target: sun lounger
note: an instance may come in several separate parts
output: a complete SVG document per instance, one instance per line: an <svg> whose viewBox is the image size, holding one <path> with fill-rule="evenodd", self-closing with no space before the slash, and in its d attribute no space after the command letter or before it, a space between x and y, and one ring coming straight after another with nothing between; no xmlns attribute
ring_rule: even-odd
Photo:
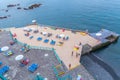
<svg viewBox="0 0 120 80"><path fill-rule="evenodd" d="M30 62L28 58L26 58L20 61L20 66L22 67L26 65Z"/></svg>
<svg viewBox="0 0 120 80"><path fill-rule="evenodd" d="M32 32L37 33L39 32L39 30L35 30Z"/></svg>
<svg viewBox="0 0 120 80"><path fill-rule="evenodd" d="M9 56L13 55L14 54L13 51L10 50L10 51L5 52L4 55Z"/></svg>
<svg viewBox="0 0 120 80"><path fill-rule="evenodd" d="M88 34L85 32L81 32L79 33L83 36L86 36Z"/></svg>
<svg viewBox="0 0 120 80"><path fill-rule="evenodd" d="M2 75L6 73L7 71L8 73L9 67L10 66L5 66L1 68L0 71L1 76Z"/></svg>
<svg viewBox="0 0 120 80"><path fill-rule="evenodd" d="M0 60L0 65L1 67L2 63Z"/></svg>
<svg viewBox="0 0 120 80"><path fill-rule="evenodd" d="M59 43L56 45L61 46L65 43L61 42L57 42Z"/></svg>
<svg viewBox="0 0 120 80"><path fill-rule="evenodd" d="M67 36L66 35L65 40L68 40L70 38Z"/></svg>
<svg viewBox="0 0 120 80"><path fill-rule="evenodd" d="M42 40L42 37L38 37L37 40L40 41Z"/></svg>
<svg viewBox="0 0 120 80"><path fill-rule="evenodd" d="M45 39L44 42L44 43L48 43L49 41L49 39Z"/></svg>
<svg viewBox="0 0 120 80"><path fill-rule="evenodd" d="M21 51L25 51L25 48L23 47L19 50Z"/></svg>
<svg viewBox="0 0 120 80"><path fill-rule="evenodd" d="M35 72L37 70L38 66L39 65L34 63L28 67L28 70L31 72Z"/></svg>
<svg viewBox="0 0 120 80"><path fill-rule="evenodd" d="M52 36L52 33L48 33L47 37L48 35L48 37Z"/></svg>
<svg viewBox="0 0 120 80"><path fill-rule="evenodd" d="M28 32L31 32L32 30L33 29L29 29Z"/></svg>
<svg viewBox="0 0 120 80"><path fill-rule="evenodd" d="M55 45L56 41L53 41L53 39L50 43L51 45Z"/></svg>
<svg viewBox="0 0 120 80"><path fill-rule="evenodd" d="M28 36L31 34L28 33L24 34L24 35L28 37Z"/></svg>
<svg viewBox="0 0 120 80"><path fill-rule="evenodd" d="M49 80L43 77L39 74L37 72L37 74L34 78L34 80Z"/></svg>
<svg viewBox="0 0 120 80"><path fill-rule="evenodd" d="M29 39L32 39L33 37L34 36L30 36Z"/></svg>
<svg viewBox="0 0 120 80"><path fill-rule="evenodd" d="M8 42L11 44L9 45L14 45L16 43L13 41Z"/></svg>
<svg viewBox="0 0 120 80"><path fill-rule="evenodd" d="M63 37L63 40L68 40L69 38L70 37L67 36Z"/></svg>

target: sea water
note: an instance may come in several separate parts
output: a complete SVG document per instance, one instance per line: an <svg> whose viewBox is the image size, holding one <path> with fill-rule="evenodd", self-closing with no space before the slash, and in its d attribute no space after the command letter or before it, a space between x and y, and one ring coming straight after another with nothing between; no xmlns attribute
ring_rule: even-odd
<svg viewBox="0 0 120 80"><path fill-rule="evenodd" d="M88 29L89 32L96 32L101 29L103 28L108 29L120 34L120 0L0 0L0 16L4 16L9 15L11 16L6 19L4 19L0 20L0 28L15 27L22 27L28 25L26 24L31 24L33 19L37 20L37 23L42 24L68 28L84 30ZM120 70L119 72L120 64L120 40L119 38L118 42L113 44L108 47L97 52L94 54L101 58L113 68L117 73L120 77ZM27 7L32 4L36 3L40 3L43 5L38 8L31 10L17 10L17 7L7 8L6 6L9 4L18 4L19 2L21 8L26 7ZM9 11L7 12L3 11L2 9L6 9Z"/></svg>

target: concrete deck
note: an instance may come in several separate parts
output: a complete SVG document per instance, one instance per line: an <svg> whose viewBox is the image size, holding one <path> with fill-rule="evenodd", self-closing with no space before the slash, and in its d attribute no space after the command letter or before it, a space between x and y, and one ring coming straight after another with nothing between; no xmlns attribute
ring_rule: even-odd
<svg viewBox="0 0 120 80"><path fill-rule="evenodd" d="M27 38L24 34L28 33L24 31L23 32L23 28L13 28L9 30L14 34L15 32L17 35L16 37L18 41L25 43L29 44L27 45L35 46L39 46L48 47L56 49L56 51L61 60L62 60L68 69L68 70L71 69L72 69L80 65L80 57L82 48L82 45L84 45L85 44L89 44L90 46L94 46L100 43L102 43L96 39L92 37L87 34L84 35L79 32L74 33L69 30L65 30L63 33L62 29L56 29L58 30L50 29L52 28L45 26L47 27L43 27L36 25L31 25L29 26L25 26L29 28L34 28L39 30L39 33L36 33L30 32L30 36L35 36L31 39L30 40L28 36ZM65 36L69 36L69 40L65 41L61 39L59 39L55 37L58 34L64 34ZM40 34L40 32L43 32L52 33L52 36L50 37L44 36ZM81 46L80 44L79 49L80 50L76 51L73 50L75 45L79 45L80 41L81 43L82 44ZM56 44L54 45L50 45L50 41L53 40L57 41L56 42ZM59 46L57 45L59 41L65 42L64 43L62 46ZM43 42L46 38L50 40L49 43L45 43ZM37 41L38 36L39 37L42 37L42 41ZM76 53L79 53L80 55L77 57L76 58ZM74 51L74 52L73 56L71 56L72 51ZM69 68L69 64L71 64L71 68Z"/></svg>
<svg viewBox="0 0 120 80"><path fill-rule="evenodd" d="M0 48L4 46L9 46L10 49L8 50L13 50L15 54L12 54L14 55L8 57L4 55L3 56L4 52L0 53L0 61L2 61L2 66L0 66L0 68L6 65L10 67L10 70L6 73L3 75L8 78L10 79L8 80L33 80L34 76L35 78L36 73L40 73L41 76L49 78L47 79L50 80L57 80L57 79L54 73L52 68L54 64L55 65L58 65L59 63L55 56L53 51L47 50L41 50L31 49L29 52L25 53L20 51L20 49L22 46L18 44L15 44L11 46L9 43L9 42L13 40L11 38L9 32L0 32ZM89 74L85 68L81 65L74 69L75 70L68 71L65 65L63 63L63 68L66 73L66 74L70 74L72 76L73 80L76 80L78 74L81 74L83 80L94 80L94 78ZM30 59L30 63L27 65L23 67L21 67L19 66L20 62L15 60L15 57L18 55L24 55L25 58L29 58ZM33 63L37 63L39 64L39 68L33 73L29 72L27 69L30 64L32 64ZM44 54L48 54L47 58L46 56L45 58Z"/></svg>

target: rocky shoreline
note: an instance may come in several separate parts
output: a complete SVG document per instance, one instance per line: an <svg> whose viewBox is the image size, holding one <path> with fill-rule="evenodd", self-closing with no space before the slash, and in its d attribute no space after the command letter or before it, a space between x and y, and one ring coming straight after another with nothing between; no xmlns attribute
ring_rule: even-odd
<svg viewBox="0 0 120 80"><path fill-rule="evenodd" d="M5 19L11 16L9 15L5 16L0 16L0 19Z"/></svg>
<svg viewBox="0 0 120 80"><path fill-rule="evenodd" d="M12 7L20 6L20 4L11 4L7 5L7 8Z"/></svg>
<svg viewBox="0 0 120 80"><path fill-rule="evenodd" d="M40 7L42 4L33 4L31 5L27 8L22 8L25 10L32 10L32 9ZM21 7L17 8L20 9L20 8Z"/></svg>
<svg viewBox="0 0 120 80"><path fill-rule="evenodd" d="M21 7L20 4L9 4L5 7L7 7L7 9L4 9L0 10L1 11L7 12L11 9L9 8L18 7L15 9L20 10L32 10L41 6L43 4L38 3L34 3L34 4L29 5L31 6L25 7ZM6 19L11 16L9 15L5 16L0 16L0 20L2 19Z"/></svg>

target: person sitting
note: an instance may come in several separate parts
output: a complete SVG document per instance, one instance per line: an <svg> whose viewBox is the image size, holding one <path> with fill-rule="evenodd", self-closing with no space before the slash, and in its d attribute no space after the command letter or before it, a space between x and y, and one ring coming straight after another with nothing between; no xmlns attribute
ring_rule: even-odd
<svg viewBox="0 0 120 80"><path fill-rule="evenodd" d="M29 36L30 35L28 31L26 35Z"/></svg>
<svg viewBox="0 0 120 80"><path fill-rule="evenodd" d="M13 35L13 37L16 37L17 36L15 32Z"/></svg>
<svg viewBox="0 0 120 80"><path fill-rule="evenodd" d="M14 41L10 41L9 43L10 45L14 45L16 43Z"/></svg>

